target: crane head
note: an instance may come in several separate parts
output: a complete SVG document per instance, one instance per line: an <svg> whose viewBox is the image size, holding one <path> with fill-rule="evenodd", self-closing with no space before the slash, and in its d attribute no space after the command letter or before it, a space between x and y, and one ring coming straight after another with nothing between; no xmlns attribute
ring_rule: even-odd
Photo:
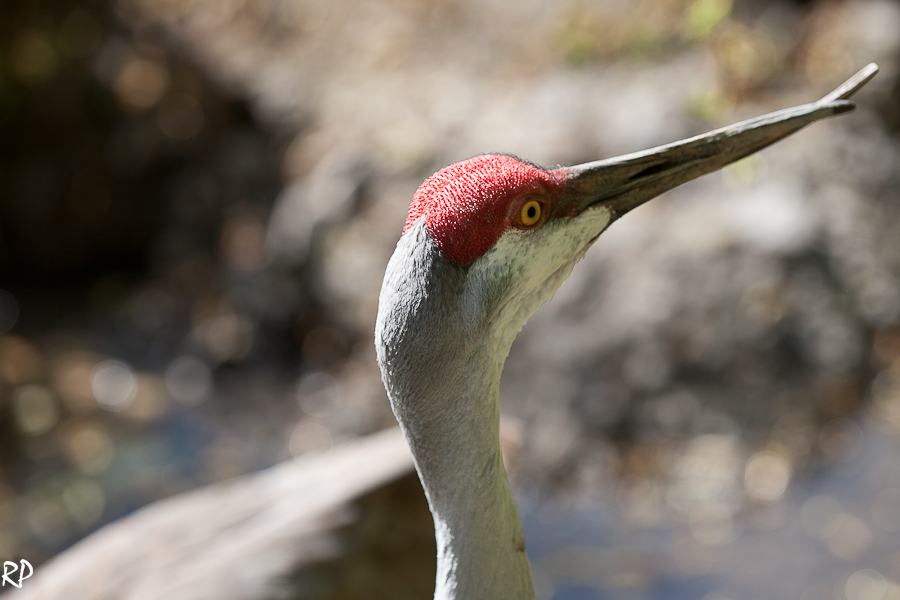
<svg viewBox="0 0 900 600"><path fill-rule="evenodd" d="M479 258L503 236L536 230L555 219L573 221L590 209L608 211L612 220L665 191L703 174L713 171L759 150L819 119L853 110L855 105L846 99L877 73L877 65L870 64L833 92L817 102L776 112L671 144L640 152L578 166L548 170L511 155L482 155L446 167L428 178L415 193L404 229L404 233L424 216L428 230L445 257L453 263L465 266Z"/></svg>

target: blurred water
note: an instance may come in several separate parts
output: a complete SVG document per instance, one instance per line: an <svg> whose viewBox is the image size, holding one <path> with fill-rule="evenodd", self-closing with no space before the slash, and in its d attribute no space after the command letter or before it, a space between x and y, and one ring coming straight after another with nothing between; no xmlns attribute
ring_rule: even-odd
<svg viewBox="0 0 900 600"><path fill-rule="evenodd" d="M854 600L889 600L900 596L900 433L873 415L863 415L855 420L861 435L859 451L837 462L824 463L792 483L785 498L776 502L745 506L736 517L734 538L710 544L692 533L690 524L677 520L666 527L641 527L623 520L621 508L614 501L574 504L549 497L519 502L540 597L558 600L592 599L641 600L736 600L748 598L778 598Z"/></svg>

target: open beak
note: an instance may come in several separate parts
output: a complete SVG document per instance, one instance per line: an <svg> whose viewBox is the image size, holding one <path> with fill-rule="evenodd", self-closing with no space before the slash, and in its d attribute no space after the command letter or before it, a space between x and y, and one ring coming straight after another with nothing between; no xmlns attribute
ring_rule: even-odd
<svg viewBox="0 0 900 600"><path fill-rule="evenodd" d="M573 197L572 213L577 214L594 205L602 204L611 210L611 221L664 192L695 178L718 169L760 150L817 120L854 110L855 104L847 100L878 72L876 63L870 63L832 92L816 102L775 112L719 129L691 138L639 152L603 160L558 169L553 173L564 179Z"/></svg>

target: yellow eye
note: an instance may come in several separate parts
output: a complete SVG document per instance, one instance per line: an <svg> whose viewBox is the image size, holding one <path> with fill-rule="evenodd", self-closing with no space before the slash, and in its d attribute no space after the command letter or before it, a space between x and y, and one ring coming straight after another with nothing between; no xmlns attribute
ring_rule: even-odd
<svg viewBox="0 0 900 600"><path fill-rule="evenodd" d="M517 218L517 222L521 227L528 228L535 226L540 222L543 208L539 201L533 199L524 203L521 207Z"/></svg>

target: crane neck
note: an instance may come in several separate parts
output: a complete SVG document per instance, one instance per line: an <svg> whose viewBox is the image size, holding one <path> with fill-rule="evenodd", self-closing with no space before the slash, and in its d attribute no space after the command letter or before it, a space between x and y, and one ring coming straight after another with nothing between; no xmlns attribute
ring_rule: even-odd
<svg viewBox="0 0 900 600"><path fill-rule="evenodd" d="M444 397L434 399L457 407L452 417L442 414L404 427L427 495L434 521L438 553L435 598L440 600L489 598L534 599L531 569L526 550L522 525L502 461L499 437L499 377L503 361L491 361L491 357L472 355L466 382L482 381L485 385L447 385Z"/></svg>
<svg viewBox="0 0 900 600"><path fill-rule="evenodd" d="M518 328L497 328L472 315L477 306L467 295L466 271L442 259L420 226L403 235L387 271L381 295L375 335L379 362L393 410L407 437L432 513L438 550L435 600L490 599L532 600L534 596L531 570L526 551L522 526L502 462L499 437L499 384L501 371Z"/></svg>

